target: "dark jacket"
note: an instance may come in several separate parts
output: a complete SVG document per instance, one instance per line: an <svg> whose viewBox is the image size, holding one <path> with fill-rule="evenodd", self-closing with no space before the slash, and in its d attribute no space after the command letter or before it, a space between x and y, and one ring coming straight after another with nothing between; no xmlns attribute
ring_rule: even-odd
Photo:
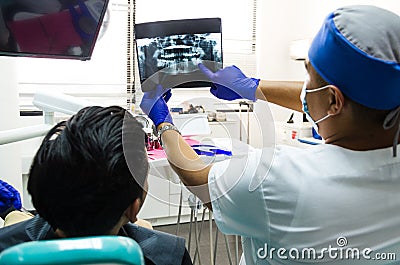
<svg viewBox="0 0 400 265"><path fill-rule="evenodd" d="M122 227L119 233L120 236L126 236L135 240L141 247L145 259L146 265L191 265L192 263L189 255L185 247L185 243L184 239L179 237L162 232L141 227L134 224L128 223ZM31 219L9 226L0 229L0 252L7 248L17 244L30 241L45 240L58 238L49 224L42 218L38 215L37 215Z"/></svg>

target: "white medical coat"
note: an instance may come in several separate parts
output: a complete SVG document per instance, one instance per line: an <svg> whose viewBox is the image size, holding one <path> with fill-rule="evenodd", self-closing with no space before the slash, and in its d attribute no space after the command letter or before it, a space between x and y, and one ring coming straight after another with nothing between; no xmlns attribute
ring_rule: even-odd
<svg viewBox="0 0 400 265"><path fill-rule="evenodd" d="M209 187L216 224L223 233L241 235L245 264L302 264L323 262L325 264L379 264L400 263L400 158L392 157L392 148L367 151L354 151L331 145L321 145L306 149L284 146L279 146L274 149L260 149L250 152L248 156L220 162L213 165L209 173ZM378 260L384 258L398 260Z"/></svg>

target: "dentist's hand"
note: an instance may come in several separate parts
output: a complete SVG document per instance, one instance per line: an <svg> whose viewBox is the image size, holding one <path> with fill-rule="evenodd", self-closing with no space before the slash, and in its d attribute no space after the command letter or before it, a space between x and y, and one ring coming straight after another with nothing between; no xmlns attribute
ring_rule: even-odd
<svg viewBox="0 0 400 265"><path fill-rule="evenodd" d="M165 89L159 84L156 89L156 90L145 92L141 102L140 107L144 113L148 115L148 116L153 122L156 127L163 122L167 122L173 124L173 121L168 108L167 103L170 98L172 94L170 89Z"/></svg>
<svg viewBox="0 0 400 265"><path fill-rule="evenodd" d="M211 93L218 98L227 100L244 99L248 99L256 102L256 90L258 86L260 80L258 79L246 77L243 73L238 67L234 66L229 66L218 71L214 73L202 64L198 64L200 69L210 80L213 84L210 90Z"/></svg>
<svg viewBox="0 0 400 265"><path fill-rule="evenodd" d="M8 183L1 180L0 181L0 212L3 212L13 206L14 208L18 210L22 207L20 195L18 191Z"/></svg>

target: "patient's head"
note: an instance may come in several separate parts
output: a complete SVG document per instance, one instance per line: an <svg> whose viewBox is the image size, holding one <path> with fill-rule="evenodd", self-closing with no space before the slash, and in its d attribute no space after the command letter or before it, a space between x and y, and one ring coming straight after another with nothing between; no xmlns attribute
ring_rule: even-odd
<svg viewBox="0 0 400 265"><path fill-rule="evenodd" d="M147 155L145 150L144 133L140 124L126 111L120 107L88 107L81 110L67 121L61 122L52 128L43 141L33 161L30 172L28 184L28 190L32 197L33 204L39 214L55 229L59 229L67 236L80 236L108 234L119 224L129 220L134 221L144 199L145 192L143 190L146 180L148 169ZM124 153L128 154L126 159Z"/></svg>

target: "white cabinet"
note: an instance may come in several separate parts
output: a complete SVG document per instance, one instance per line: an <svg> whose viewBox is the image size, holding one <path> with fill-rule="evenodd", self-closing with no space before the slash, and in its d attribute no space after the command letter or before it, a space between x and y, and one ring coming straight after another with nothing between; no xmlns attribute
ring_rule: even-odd
<svg viewBox="0 0 400 265"><path fill-rule="evenodd" d="M211 135L208 137L213 138L231 138L240 140L240 128L239 121L237 120L235 121L214 122L209 123L211 130Z"/></svg>
<svg viewBox="0 0 400 265"><path fill-rule="evenodd" d="M269 131L262 127L270 126L263 121L260 121L258 116L253 112L248 113L246 112L239 113L235 112L233 113L227 113L227 120L222 122L210 122L211 133L210 138L225 138L236 139L241 141L245 143L248 143L254 147L262 147L264 143L263 142L263 137L262 132ZM249 136L249 141L247 140Z"/></svg>
<svg viewBox="0 0 400 265"><path fill-rule="evenodd" d="M176 223L178 216L181 193L182 189L182 207L181 214L185 222L189 219L190 209L188 201L191 194L179 181L179 178L172 169L166 159L161 159L157 161L151 161L149 176L148 175L149 189L144 205L139 213L138 217L142 219L148 220L154 225L162 225Z"/></svg>

